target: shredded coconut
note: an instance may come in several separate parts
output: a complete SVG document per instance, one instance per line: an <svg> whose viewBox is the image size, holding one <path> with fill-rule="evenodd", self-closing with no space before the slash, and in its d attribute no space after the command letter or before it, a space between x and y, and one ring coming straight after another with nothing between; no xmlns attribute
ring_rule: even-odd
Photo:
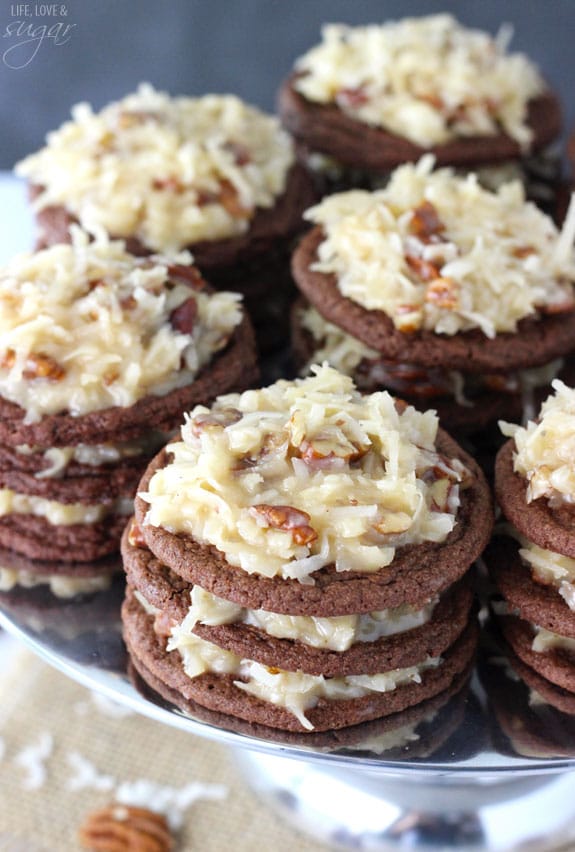
<svg viewBox="0 0 575 852"><path fill-rule="evenodd" d="M510 27L503 27L495 39L484 32L463 27L447 13L383 24L355 27L330 24L322 28L322 42L299 59L295 68L300 74L293 85L309 101L335 104L355 120L383 128L425 147L440 144L459 137L496 135L505 132L526 148L533 134L526 123L528 102L544 91L545 85L536 67L521 53L506 53L511 34Z"/></svg>
<svg viewBox="0 0 575 852"><path fill-rule="evenodd" d="M176 650L180 653L184 670L188 677L193 678L207 672L232 675L241 679L233 681L236 687L263 700L286 708L298 719L304 728L312 731L313 727L304 713L316 705L320 699L331 700L346 700L363 697L372 693L383 693L391 691L406 683L421 683L423 672L438 667L443 660L439 657L427 657L417 665L369 675L353 675L328 678L266 666L252 660L244 659L192 634L175 631L168 642L167 651Z"/></svg>
<svg viewBox="0 0 575 852"><path fill-rule="evenodd" d="M457 176L451 168L433 172L434 159L427 155L415 165L409 164L396 168L386 188L373 192L354 190L329 196L304 215L325 231L312 270L335 275L340 292L367 309L384 311L400 331L408 333L423 329L450 336L477 327L490 339L500 332L515 332L520 319L574 310L575 255L571 242L567 248L565 234L571 235L567 221L561 235L551 219L526 200L520 183L507 183L494 192L481 188L476 175Z"/></svg>
<svg viewBox="0 0 575 852"><path fill-rule="evenodd" d="M570 609L575 611L575 559L554 552L540 547L517 535L522 544L519 554L525 563L530 567L533 578L543 585L555 587Z"/></svg>
<svg viewBox="0 0 575 852"><path fill-rule="evenodd" d="M75 792L86 789L104 792L113 790L116 783L115 779L111 776L100 773L94 764L78 752L74 751L67 754L67 761L70 768L70 774L66 782L66 788L70 791Z"/></svg>
<svg viewBox="0 0 575 852"><path fill-rule="evenodd" d="M58 245L36 253L20 255L0 271L0 394L26 409L25 423L37 421L44 415L66 411L75 416L113 406L128 407L147 395L162 395L190 383L197 374L226 343L241 320L240 295L224 292L209 294L193 287L171 269L177 262L190 264L190 254L137 259L127 252L122 241L111 242L101 233L94 242L76 228L72 245ZM178 331L177 309L188 310L187 323Z"/></svg>
<svg viewBox="0 0 575 852"><path fill-rule="evenodd" d="M409 406L399 413L392 397L386 391L362 396L349 379L326 365L314 367L312 377L291 381L281 380L267 388L219 397L211 409L198 405L186 418L179 441L168 445L173 461L155 473L142 497L149 505L145 523L176 533L186 533L203 543L210 543L222 551L229 562L248 572L314 582L311 573L333 562L338 571L376 571L393 561L396 548L428 541L443 541L454 527L459 503L459 485L468 475L460 461L440 457L435 447L438 421L434 411L422 413Z"/></svg>
<svg viewBox="0 0 575 852"><path fill-rule="evenodd" d="M552 383L553 393L543 402L538 420L529 422L523 427L501 422L500 427L503 434L514 439L516 450L514 457L514 470L527 480L527 502L543 497L548 500L569 503L575 503L575 391L556 378Z"/></svg>
<svg viewBox="0 0 575 852"><path fill-rule="evenodd" d="M115 237L135 236L154 251L174 251L203 240L220 240L246 232L257 208L270 208L284 191L288 171L294 161L293 145L288 135L280 128L278 120L232 96L208 95L202 98L174 97L154 90L149 84L141 84L137 91L95 113L85 102L72 108L72 120L47 136L47 146L18 164L15 171L44 189L34 204L38 210L50 205L62 205L77 218L84 229L102 228Z"/></svg>
<svg viewBox="0 0 575 852"><path fill-rule="evenodd" d="M13 762L16 766L20 767L26 774L21 784L24 789L31 790L35 790L41 788L45 782L47 777L47 773L45 763L52 753L53 749L53 736L47 732L44 732L39 735L37 742L31 744L22 750L14 757Z"/></svg>
<svg viewBox="0 0 575 852"><path fill-rule="evenodd" d="M564 636L548 630L534 624L534 637L532 643L532 650L537 653L545 653L555 651L561 651L566 652L570 655L575 655L575 639Z"/></svg>
<svg viewBox="0 0 575 852"><path fill-rule="evenodd" d="M383 637L405 632L428 622L438 601L437 597L420 609L404 605L396 608L355 615L328 617L296 616L279 614L260 609L250 610L218 597L198 587L194 586L191 593L191 605L182 623L172 630L172 641L176 640L177 635L191 633L197 623L211 626L234 623L242 623L256 627L277 638L294 640L313 647L328 649L340 652L346 650L356 642L373 642Z"/></svg>
<svg viewBox="0 0 575 852"><path fill-rule="evenodd" d="M115 798L120 804L143 807L165 816L171 829L178 830L183 824L185 811L198 801L222 801L228 796L228 789L223 785L206 783L195 781L180 788L164 786L142 778L132 782L123 782L117 788Z"/></svg>

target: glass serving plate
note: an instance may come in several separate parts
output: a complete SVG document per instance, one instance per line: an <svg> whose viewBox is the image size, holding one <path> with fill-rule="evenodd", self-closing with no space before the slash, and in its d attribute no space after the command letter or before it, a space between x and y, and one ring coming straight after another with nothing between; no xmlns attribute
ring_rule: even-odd
<svg viewBox="0 0 575 852"><path fill-rule="evenodd" d="M471 681L441 706L431 706L421 719L399 713L365 741L335 747L303 737L264 737L224 716L205 718L190 715L151 691L131 672L121 634L120 608L124 582L120 576L107 591L71 600L60 600L44 589L19 589L0 593L0 625L24 641L37 654L71 678L157 721L231 746L247 780L262 800L302 829L333 848L374 850L425 849L492 850L548 850L575 847L575 720L535 700L523 684L512 677L487 628ZM33 244L33 233L22 184L11 176L0 174L0 198L12 213L0 240L0 264Z"/></svg>

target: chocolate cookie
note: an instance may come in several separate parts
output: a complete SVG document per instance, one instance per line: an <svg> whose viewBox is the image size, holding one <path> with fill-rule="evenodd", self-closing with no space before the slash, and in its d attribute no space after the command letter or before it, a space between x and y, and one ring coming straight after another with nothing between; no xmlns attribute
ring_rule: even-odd
<svg viewBox="0 0 575 852"><path fill-rule="evenodd" d="M434 609L429 621L418 627L369 642L356 642L346 651L333 651L315 647L296 640L275 638L260 628L240 623L225 624L214 626L197 623L193 629L195 635L243 658L249 658L268 666L301 671L312 675L343 676L350 674L370 674L413 665L426 656L436 657L452 644L467 624L473 596L469 580L465 579L444 594ZM148 602L162 611L164 616L175 622L182 621L190 604L191 587L164 566L160 566L147 548L134 548L128 541L129 530L125 531L122 544L124 565L130 585L139 591ZM133 550L144 551L134 554Z"/></svg>
<svg viewBox="0 0 575 852"><path fill-rule="evenodd" d="M488 163L495 163L522 158L524 153L517 141L503 133L493 136L474 136L462 137L437 145L423 147L384 129L354 120L336 105L311 102L292 87L297 75L292 75L283 83L278 96L278 110L284 126L306 150L323 153L345 166L384 174L404 162L415 162L426 153L433 153L438 165L450 165L471 168ZM553 92L548 91L533 99L528 105L527 125L533 133L530 152L542 150L561 132L562 116L559 100Z"/></svg>
<svg viewBox="0 0 575 852"><path fill-rule="evenodd" d="M531 648L535 633L532 626L524 620L512 615L498 617L498 619L504 638L516 655L526 665L552 684L560 687L573 695L575 700L575 667L573 663L573 655L561 649L553 649L538 653Z"/></svg>
<svg viewBox="0 0 575 852"><path fill-rule="evenodd" d="M575 515L567 503L557 507L550 506L544 497L528 503L526 494L527 488L527 481L513 470L513 455L515 446L513 440L509 440L499 451L496 461L496 497L507 519L531 541L543 548L571 557L575 557Z"/></svg>
<svg viewBox="0 0 575 852"><path fill-rule="evenodd" d="M529 318L519 321L517 333L500 333L489 339L477 328L449 336L436 334L426 330L407 333L399 331L388 316L381 310L370 310L340 293L335 275L312 270L312 265L318 260L317 249L325 237L322 228L315 226L300 242L292 258L292 270L297 286L325 319L357 338L392 361L414 363L425 368L444 367L469 373L506 373L512 370L542 365L570 351L575 334L575 312L550 315L537 320Z"/></svg>
<svg viewBox="0 0 575 852"><path fill-rule="evenodd" d="M282 707L261 700L241 690L233 684L233 676L206 673L190 679L184 672L177 652L165 652L163 643L153 631L153 618L147 615L128 589L122 613L125 640L132 659L139 662L159 680L184 697L218 712L239 717L251 722L269 727L302 732L307 731L293 714ZM470 624L459 639L443 656L443 662L437 667L423 672L420 683L399 686L391 692L341 700L320 700L317 705L307 711L307 716L316 731L346 727L400 711L442 692L467 666L474 651L477 635L476 625Z"/></svg>
<svg viewBox="0 0 575 852"><path fill-rule="evenodd" d="M148 547L159 560L188 582L195 583L215 595L253 609L262 609L300 615L330 616L365 612L399 606L406 603L416 606L422 605L457 581L480 554L488 541L492 525L491 497L483 475L476 463L443 432L437 445L444 456L460 458L473 474L472 485L463 491L456 525L445 541L400 548L391 564L374 573L336 572L332 566L313 572L314 585L303 585L297 581L251 574L229 564L215 547L197 543L192 537L182 534L175 535L163 529L143 524L148 506L139 496L135 502L136 520ZM145 491L154 471L168 463L168 455L164 449L150 465L140 484L140 491ZM126 558L141 558L135 549Z"/></svg>
<svg viewBox="0 0 575 852"><path fill-rule="evenodd" d="M551 586L545 586L533 580L528 566L522 563L518 551L520 546L514 539L499 535L494 537L486 549L483 558L498 589L513 610L517 611L521 618L560 635L575 638L575 612L569 609L557 589Z"/></svg>

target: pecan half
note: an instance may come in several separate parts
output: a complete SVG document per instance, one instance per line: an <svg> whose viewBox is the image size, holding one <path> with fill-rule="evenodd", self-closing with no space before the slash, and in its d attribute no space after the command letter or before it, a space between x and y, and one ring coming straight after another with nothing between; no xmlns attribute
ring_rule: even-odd
<svg viewBox="0 0 575 852"><path fill-rule="evenodd" d="M249 509L251 515L262 520L267 527L291 532L294 542L299 545L306 545L317 539L317 532L309 525L310 517L308 513L286 505L256 504Z"/></svg>
<svg viewBox="0 0 575 852"><path fill-rule="evenodd" d="M148 809L115 803L90 813L79 830L79 841L82 848L99 852L161 852L170 852L174 849L173 839L166 818Z"/></svg>

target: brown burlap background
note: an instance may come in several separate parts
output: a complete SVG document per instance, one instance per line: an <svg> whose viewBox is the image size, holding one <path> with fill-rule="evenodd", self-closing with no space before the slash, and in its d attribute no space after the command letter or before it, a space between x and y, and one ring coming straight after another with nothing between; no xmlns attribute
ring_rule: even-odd
<svg viewBox="0 0 575 852"><path fill-rule="evenodd" d="M184 788L194 782L226 787L224 799L199 799L184 811L184 825L177 834L177 852L228 852L252 852L256 849L284 852L318 852L326 847L295 832L272 813L247 788L234 764L232 751L218 744L163 725L135 713L113 716L109 702L104 702L24 649L18 646L8 670L0 674L0 852L75 852L80 849L76 831L87 813L113 800L118 784L145 779L163 787ZM22 763L22 750L51 742L51 751L42 761L45 775L37 789L28 789L31 773ZM87 760L97 775L90 788L70 789L71 782L78 777L77 764ZM81 758L70 764L74 752ZM98 783L111 789L93 789Z"/></svg>

